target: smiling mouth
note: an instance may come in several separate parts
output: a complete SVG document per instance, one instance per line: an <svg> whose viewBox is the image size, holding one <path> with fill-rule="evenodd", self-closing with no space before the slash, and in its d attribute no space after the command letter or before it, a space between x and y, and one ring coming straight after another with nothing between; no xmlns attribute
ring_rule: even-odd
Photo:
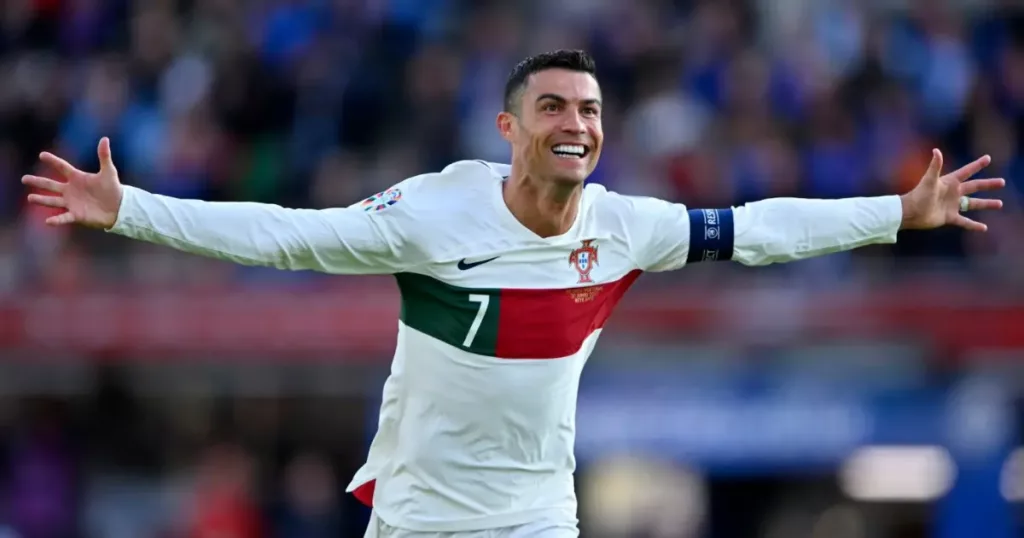
<svg viewBox="0 0 1024 538"><path fill-rule="evenodd" d="M581 159L589 154L590 149L586 145L580 144L558 144L551 148L552 153L561 158L570 159Z"/></svg>

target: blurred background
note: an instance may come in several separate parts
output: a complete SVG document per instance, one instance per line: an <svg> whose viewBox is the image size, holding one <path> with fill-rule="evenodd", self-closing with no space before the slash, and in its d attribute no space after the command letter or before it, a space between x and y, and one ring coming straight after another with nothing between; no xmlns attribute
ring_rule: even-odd
<svg viewBox="0 0 1024 538"><path fill-rule="evenodd" d="M524 55L561 47L584 47L596 56L605 99L606 148L594 180L622 193L660 196L696 207L721 206L775 196L834 197L904 193L920 178L932 147L942 147L950 170L986 152L994 159L987 175L1008 178L1005 212L985 216L989 234L901 233L899 243L783 266L752 269L717 263L643 278L621 305L583 377L578 417L579 493L584 538L1000 538L1024 535L1024 451L1018 448L1024 408L1024 136L1024 4L1013 0L584 0L492 2L462 0L5 0L0 3L0 532L3 538L309 538L361 536L368 513L342 490L364 457L393 348L399 299L390 278L342 278L240 267L189 256L92 231L47 229L44 210L26 208L19 176L36 171L38 151L53 150L82 168L95 169L98 137L110 136L123 181L162 194L212 200L247 200L317 208L349 204L414 174L436 170L459 158L506 159L509 151L493 127L507 73Z"/></svg>

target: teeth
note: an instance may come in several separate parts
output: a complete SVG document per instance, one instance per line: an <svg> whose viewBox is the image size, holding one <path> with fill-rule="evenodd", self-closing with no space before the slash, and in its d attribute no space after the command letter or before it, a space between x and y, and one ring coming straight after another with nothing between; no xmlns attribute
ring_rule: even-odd
<svg viewBox="0 0 1024 538"><path fill-rule="evenodd" d="M556 153L562 153L574 155L581 156L585 153L585 146L581 145L569 144L561 144L553 147L552 151Z"/></svg>

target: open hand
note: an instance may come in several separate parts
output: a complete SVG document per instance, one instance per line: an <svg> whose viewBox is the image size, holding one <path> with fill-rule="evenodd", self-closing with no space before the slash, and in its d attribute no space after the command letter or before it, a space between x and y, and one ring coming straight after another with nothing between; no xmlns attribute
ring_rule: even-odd
<svg viewBox="0 0 1024 538"><path fill-rule="evenodd" d="M947 225L958 226L971 231L987 231L987 225L968 218L960 213L960 200L962 196L969 196L978 192L995 190L1006 186L1003 178L969 180L975 175L991 163L991 158L986 155L955 171L942 176L943 154L937 149L933 149L930 166L918 185L912 190L901 197L903 208L903 216L902 229L932 229ZM1003 202L997 199L982 199L970 198L967 211L998 209L1002 208Z"/></svg>
<svg viewBox="0 0 1024 538"><path fill-rule="evenodd" d="M41 153L39 159L51 167L57 180L45 177L30 175L23 176L21 183L47 191L49 194L29 194L28 202L42 206L64 209L63 213L47 218L46 224L57 226L75 224L91 227L108 229L115 224L122 199L122 188L112 160L109 139L105 137L100 140L97 150L100 164L99 173L88 173L77 169L66 161L48 152Z"/></svg>

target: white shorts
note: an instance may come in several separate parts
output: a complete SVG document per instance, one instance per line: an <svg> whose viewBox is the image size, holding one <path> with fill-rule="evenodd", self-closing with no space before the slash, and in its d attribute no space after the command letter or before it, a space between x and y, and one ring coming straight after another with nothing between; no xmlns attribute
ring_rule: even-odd
<svg viewBox="0 0 1024 538"><path fill-rule="evenodd" d="M576 527L544 521L503 528L472 531L448 532L427 532L413 531L396 528L386 524L378 518L374 511L371 516L364 538L578 538L579 532Z"/></svg>

